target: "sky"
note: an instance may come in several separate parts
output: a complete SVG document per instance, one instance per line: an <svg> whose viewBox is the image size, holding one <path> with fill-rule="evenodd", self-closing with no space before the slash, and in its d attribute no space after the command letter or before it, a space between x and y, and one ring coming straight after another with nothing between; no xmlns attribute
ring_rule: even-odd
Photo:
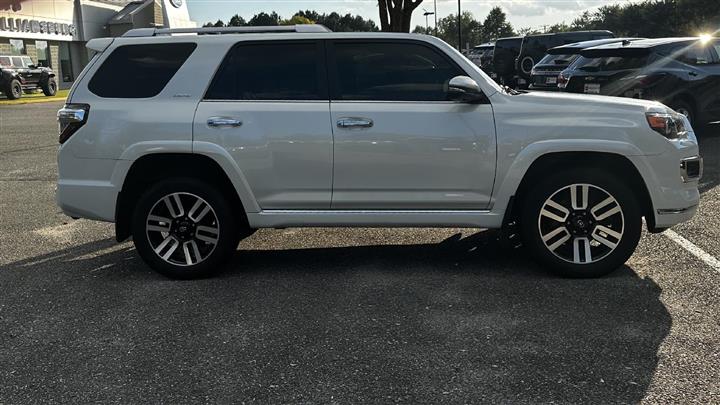
<svg viewBox="0 0 720 405"><path fill-rule="evenodd" d="M357 14L372 19L379 25L377 0L313 0L309 1L293 0L187 0L191 18L201 24L219 19L226 21L236 13L248 19L253 15L262 11L268 12L275 11L283 17L288 18L301 9L316 10L320 12L332 12ZM603 5L628 2L637 0L467 0L461 0L462 9L472 12L477 20L483 20L492 7L501 6L508 15L508 19L515 29L526 28L542 29L544 25L550 25L564 21L569 23L585 10L594 9ZM457 0L437 0L438 19L457 12ZM424 9L431 12L434 7L434 0L425 0L413 14L412 26L425 24L425 19L422 14ZM433 23L433 17L429 16L430 27Z"/></svg>

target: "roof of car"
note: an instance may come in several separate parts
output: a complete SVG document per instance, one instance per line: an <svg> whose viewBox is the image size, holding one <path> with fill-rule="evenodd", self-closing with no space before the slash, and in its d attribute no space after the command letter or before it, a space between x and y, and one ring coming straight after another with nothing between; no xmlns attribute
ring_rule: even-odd
<svg viewBox="0 0 720 405"><path fill-rule="evenodd" d="M636 41L644 38L606 38L604 39L600 39L585 41L577 42L559 46L552 48L548 51L556 51L562 53L563 50L573 50L582 49L619 42L630 41Z"/></svg>
<svg viewBox="0 0 720 405"><path fill-rule="evenodd" d="M473 49L475 49L487 47L492 47L494 46L494 42L489 42L474 46Z"/></svg>
<svg viewBox="0 0 720 405"><path fill-rule="evenodd" d="M612 34L612 32L608 30L586 30L584 31L570 31L553 33L549 33L533 34L525 36L527 37L539 37L563 35L568 36L587 34L596 34L600 33L607 34Z"/></svg>
<svg viewBox="0 0 720 405"><path fill-rule="evenodd" d="M674 38L665 38L643 39L626 43L622 42L609 43L604 45L592 47L593 50L616 49L646 49L670 44L686 42L699 41L700 37L676 37Z"/></svg>

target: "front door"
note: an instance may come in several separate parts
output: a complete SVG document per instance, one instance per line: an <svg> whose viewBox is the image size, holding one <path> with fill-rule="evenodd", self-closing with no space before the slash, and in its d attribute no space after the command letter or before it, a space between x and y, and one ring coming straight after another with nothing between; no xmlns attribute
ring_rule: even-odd
<svg viewBox="0 0 720 405"><path fill-rule="evenodd" d="M232 48L220 67L204 99L199 103L194 122L194 144L205 142L221 145L236 163L262 209L330 209L332 178L332 132L329 120L329 103L327 93L324 45L319 41L266 41L262 42L240 42Z"/></svg>
<svg viewBox="0 0 720 405"><path fill-rule="evenodd" d="M490 104L466 104L447 101L447 84L452 77L467 74L441 51L426 43L410 40L375 41L337 40L328 43L329 67L332 99L331 112L335 142L332 208L337 209L373 209L421 210L484 209L488 207L494 182L496 145L492 110Z"/></svg>

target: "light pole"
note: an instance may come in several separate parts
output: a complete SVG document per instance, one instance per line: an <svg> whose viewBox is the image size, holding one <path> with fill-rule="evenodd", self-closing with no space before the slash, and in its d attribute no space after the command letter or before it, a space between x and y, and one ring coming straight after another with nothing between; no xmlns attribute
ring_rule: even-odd
<svg viewBox="0 0 720 405"><path fill-rule="evenodd" d="M423 9L424 13L422 14L425 16L426 20L426 29L425 33L428 34L429 34L428 16L436 14L433 12L428 12L427 10Z"/></svg>
<svg viewBox="0 0 720 405"><path fill-rule="evenodd" d="M434 0L434 24L435 36L438 36L437 16L437 0Z"/></svg>
<svg viewBox="0 0 720 405"><path fill-rule="evenodd" d="M458 0L458 16L457 20L458 26L458 50L462 52L462 39L461 18L461 0Z"/></svg>

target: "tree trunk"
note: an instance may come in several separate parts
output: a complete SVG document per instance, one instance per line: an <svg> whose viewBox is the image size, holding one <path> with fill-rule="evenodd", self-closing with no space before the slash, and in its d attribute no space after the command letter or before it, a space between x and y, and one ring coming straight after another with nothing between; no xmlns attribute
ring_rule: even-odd
<svg viewBox="0 0 720 405"><path fill-rule="evenodd" d="M383 31L398 32L403 32L410 33L412 12L421 4L422 0L378 0L378 3L380 15L381 29Z"/></svg>

